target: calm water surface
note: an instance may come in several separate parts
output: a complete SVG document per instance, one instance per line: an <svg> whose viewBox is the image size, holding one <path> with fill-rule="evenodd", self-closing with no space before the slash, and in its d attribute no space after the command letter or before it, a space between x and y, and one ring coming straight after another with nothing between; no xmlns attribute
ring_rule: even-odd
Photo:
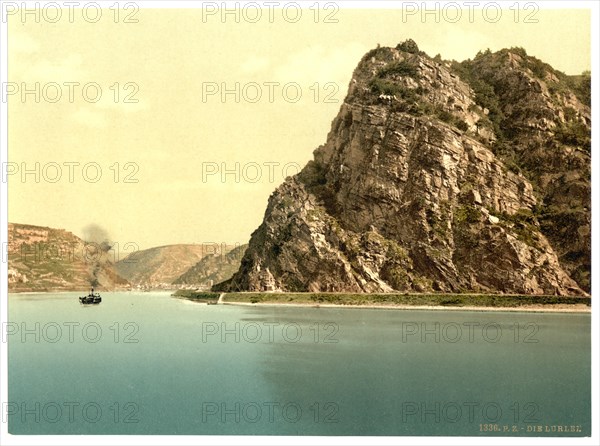
<svg viewBox="0 0 600 446"><path fill-rule="evenodd" d="M529 313L261 307L198 304L169 297L168 293L104 293L101 306L81 307L76 299L78 293L10 295L8 337L9 431L14 434L234 434L319 435L487 435L552 435L563 435L556 426L577 425L582 431L565 435L589 435L591 430L590 315Z"/></svg>

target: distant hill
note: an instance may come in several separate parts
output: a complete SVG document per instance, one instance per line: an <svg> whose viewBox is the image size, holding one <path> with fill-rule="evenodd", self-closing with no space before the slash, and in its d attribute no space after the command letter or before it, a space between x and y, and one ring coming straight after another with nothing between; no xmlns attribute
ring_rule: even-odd
<svg viewBox="0 0 600 446"><path fill-rule="evenodd" d="M238 270L242 258L248 245L246 244L235 248L225 254L209 255L203 258L173 282L173 284L182 285L192 285L209 287L216 283L229 279Z"/></svg>
<svg viewBox="0 0 600 446"><path fill-rule="evenodd" d="M211 254L229 251L233 246L229 245L201 244L177 244L151 248L134 252L116 263L116 272L134 285L149 286L159 286L171 283L204 257Z"/></svg>
<svg viewBox="0 0 600 446"><path fill-rule="evenodd" d="M87 243L70 232L60 229L22 224L8 223L8 288L10 292L29 291L55 291L86 290L92 286L98 289L113 289L129 287L129 283L116 273L112 259L113 255L108 244Z"/></svg>

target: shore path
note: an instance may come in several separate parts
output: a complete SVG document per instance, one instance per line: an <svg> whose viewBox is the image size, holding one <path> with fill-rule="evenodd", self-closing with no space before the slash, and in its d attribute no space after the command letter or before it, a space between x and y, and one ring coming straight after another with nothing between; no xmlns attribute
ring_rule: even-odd
<svg viewBox="0 0 600 446"><path fill-rule="evenodd" d="M221 304L225 303L223 301L225 294L226 293L221 293L218 299L217 304Z"/></svg>

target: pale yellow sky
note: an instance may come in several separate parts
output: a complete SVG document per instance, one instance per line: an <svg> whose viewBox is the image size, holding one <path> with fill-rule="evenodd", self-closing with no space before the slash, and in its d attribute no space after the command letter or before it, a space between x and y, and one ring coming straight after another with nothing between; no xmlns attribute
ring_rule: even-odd
<svg viewBox="0 0 600 446"><path fill-rule="evenodd" d="M115 23L107 10L98 23L63 19L56 23L21 21L17 15L9 18L9 81L30 89L40 82L40 102L36 104L34 94L9 96L9 162L34 170L36 161L40 163L40 182L31 174L22 179L18 173L9 178L9 221L63 228L78 234L91 222L99 223L118 243L134 242L142 249L170 243L245 242L260 223L270 194L283 180L283 166L287 164L290 175L311 158L313 149L325 142L329 127L343 100L353 70L364 53L378 44L392 46L410 37L431 56L440 53L443 58L461 60L474 57L478 50L517 46L571 75L590 69L590 17L588 11L540 10L535 16L539 23L515 23L511 12L506 10L498 23L486 23L477 12L472 24L465 18L454 24L409 17L404 24L399 12L384 10L339 10L334 23L315 23L307 11L298 23L288 23L276 14L272 24L266 19L254 24L208 17L204 24L201 10L169 10L141 9L136 16L138 23ZM260 165L263 177L253 183L229 174L222 183L219 173L202 180L202 164L233 169L237 161L248 179L253 181ZM248 99L254 99L259 85L263 96L254 103L228 95L223 103L219 95L204 96L202 91L223 84L232 89L237 81ZM85 181L81 168L88 162L87 176L93 179L98 165L103 175L96 183ZM282 85L296 83L303 97L292 103L297 89L292 85L283 96ZM100 101L92 103L96 91L90 83L97 83L103 92ZM78 82L71 102L67 82ZM269 101L269 82L279 82L273 89L273 102ZM61 167L62 177L52 184L57 165ZM68 163L81 163L73 166L74 180L70 183ZM58 83L62 97L52 104L58 90L51 83ZM123 102L129 92L138 103ZM269 178L269 163L273 163L274 178ZM138 183L124 182L129 173ZM81 87L89 83L85 99Z"/></svg>

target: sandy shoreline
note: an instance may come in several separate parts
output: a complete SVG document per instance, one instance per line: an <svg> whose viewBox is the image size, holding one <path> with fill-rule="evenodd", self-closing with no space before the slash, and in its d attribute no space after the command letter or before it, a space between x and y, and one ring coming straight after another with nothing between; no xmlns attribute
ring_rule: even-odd
<svg viewBox="0 0 600 446"><path fill-rule="evenodd" d="M232 305L262 307L297 307L320 308L337 308L360 309L408 310L423 311L463 311L486 312L524 312L547 313L587 313L591 314L591 307L584 305L542 305L511 307L467 306L432 306L410 305L396 304L380 305L368 304L364 305L346 304L326 304L304 303L289 303L267 302L261 303L239 302L231 302L223 301L222 305Z"/></svg>

